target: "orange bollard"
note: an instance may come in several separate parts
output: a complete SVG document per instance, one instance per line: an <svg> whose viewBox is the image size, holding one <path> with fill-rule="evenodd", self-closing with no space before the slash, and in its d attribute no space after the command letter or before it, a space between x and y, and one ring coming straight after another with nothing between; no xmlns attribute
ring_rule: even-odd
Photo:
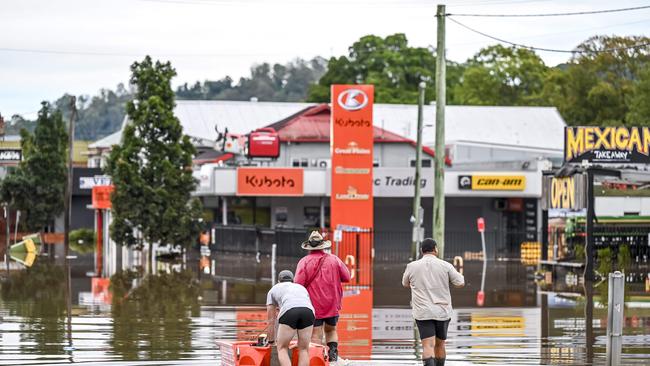
<svg viewBox="0 0 650 366"><path fill-rule="evenodd" d="M220 349L221 355L221 366L270 366L271 354L271 346L261 347L256 346L251 341L217 341L217 345Z"/></svg>
<svg viewBox="0 0 650 366"><path fill-rule="evenodd" d="M325 346L313 343L310 343L309 352L309 366L329 366L328 355L328 348ZM292 342L289 348L292 356L292 366L297 366L299 359L299 353L296 342Z"/></svg>

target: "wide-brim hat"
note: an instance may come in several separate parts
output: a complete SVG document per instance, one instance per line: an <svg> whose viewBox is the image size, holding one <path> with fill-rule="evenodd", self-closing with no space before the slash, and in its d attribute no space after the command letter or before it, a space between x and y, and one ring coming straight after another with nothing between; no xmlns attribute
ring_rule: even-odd
<svg viewBox="0 0 650 366"><path fill-rule="evenodd" d="M324 240L323 236L317 231L312 231L307 241L304 241L301 245L302 249L309 250L321 250L326 249L331 247L331 241L327 240Z"/></svg>

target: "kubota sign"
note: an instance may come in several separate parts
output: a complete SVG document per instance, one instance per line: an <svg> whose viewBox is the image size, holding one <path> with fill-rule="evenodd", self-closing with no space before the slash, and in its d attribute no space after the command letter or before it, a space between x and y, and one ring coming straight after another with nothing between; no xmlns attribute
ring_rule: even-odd
<svg viewBox="0 0 650 366"><path fill-rule="evenodd" d="M303 169L299 168L237 168L237 195L243 196L247 195L262 196L301 196L304 194L303 183Z"/></svg>

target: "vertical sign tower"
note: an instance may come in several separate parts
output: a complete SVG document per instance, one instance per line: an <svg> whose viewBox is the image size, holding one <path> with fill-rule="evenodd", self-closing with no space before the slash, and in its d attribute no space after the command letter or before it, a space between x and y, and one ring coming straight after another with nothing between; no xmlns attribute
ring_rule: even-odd
<svg viewBox="0 0 650 366"><path fill-rule="evenodd" d="M331 228L337 231L334 251L350 269L352 278L350 284L345 286L339 336L341 340L350 339L361 340L362 344L341 344L342 354L352 354L358 357L369 357L372 350L372 297L373 208L373 145L374 141L373 112L374 86L370 85L331 85L331 162Z"/></svg>

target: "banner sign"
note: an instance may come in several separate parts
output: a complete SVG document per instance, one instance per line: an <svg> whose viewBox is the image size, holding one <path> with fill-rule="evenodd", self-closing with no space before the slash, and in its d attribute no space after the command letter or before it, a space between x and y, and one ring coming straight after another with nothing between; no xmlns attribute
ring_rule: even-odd
<svg viewBox="0 0 650 366"><path fill-rule="evenodd" d="M543 179L543 186L542 190L543 198L542 202L544 210L553 209L561 209L578 210L586 208L586 177L582 174L577 174L569 177L559 177L545 176Z"/></svg>
<svg viewBox="0 0 650 366"><path fill-rule="evenodd" d="M0 164L5 163L16 163L21 161L22 159L22 150L18 149L0 149Z"/></svg>
<svg viewBox="0 0 650 366"><path fill-rule="evenodd" d="M237 196L302 196L304 193L304 174L302 168L256 168L241 167L237 169Z"/></svg>
<svg viewBox="0 0 650 366"><path fill-rule="evenodd" d="M96 186L108 186L112 184L111 176L101 175L97 175L92 177L79 177L79 189L91 189Z"/></svg>
<svg viewBox="0 0 650 366"><path fill-rule="evenodd" d="M331 142L332 166L337 168L332 170L331 211L331 221L333 229L338 225L346 225L364 228L372 228L373 224L373 117L373 109L374 87L370 85L332 85Z"/></svg>
<svg viewBox="0 0 650 366"><path fill-rule="evenodd" d="M486 190L519 191L525 190L526 186L526 177L519 175L458 175L458 186L460 190Z"/></svg>
<svg viewBox="0 0 650 366"><path fill-rule="evenodd" d="M95 209L112 209L111 198L111 194L114 190L114 186L110 185L108 186L94 186L92 189L92 207Z"/></svg>
<svg viewBox="0 0 650 366"><path fill-rule="evenodd" d="M646 127L565 127L564 161L570 163L580 163L585 160L598 163L641 163L646 164L650 163L650 128Z"/></svg>

